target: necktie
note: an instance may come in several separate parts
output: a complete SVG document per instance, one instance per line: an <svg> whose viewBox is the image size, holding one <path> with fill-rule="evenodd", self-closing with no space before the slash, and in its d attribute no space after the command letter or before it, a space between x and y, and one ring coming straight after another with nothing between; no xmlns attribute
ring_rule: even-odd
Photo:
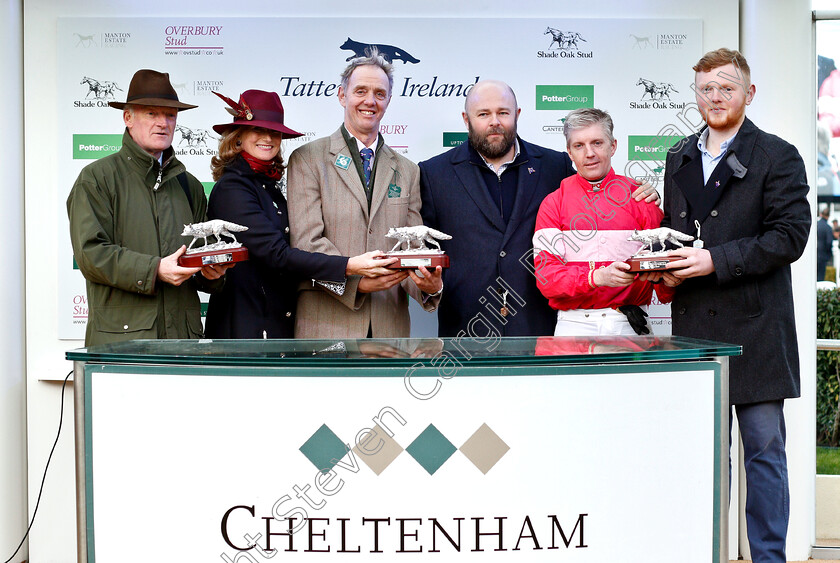
<svg viewBox="0 0 840 563"><path fill-rule="evenodd" d="M360 155L362 160L363 174L364 172L365 187L369 186L371 174L372 159L373 155L373 150L369 148L365 148L360 151Z"/></svg>

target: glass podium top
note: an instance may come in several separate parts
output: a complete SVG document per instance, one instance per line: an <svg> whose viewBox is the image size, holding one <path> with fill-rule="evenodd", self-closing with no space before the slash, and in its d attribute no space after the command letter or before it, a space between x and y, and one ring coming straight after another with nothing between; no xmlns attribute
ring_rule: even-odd
<svg viewBox="0 0 840 563"><path fill-rule="evenodd" d="M94 363L243 366L309 367L398 366L428 365L436 366L445 361L467 362L472 365L559 365L664 361L669 360L698 360L741 354L741 346L681 337L639 336L612 336L604 337L411 338L407 339L353 339L315 340L293 339L259 340L137 340L70 350L66 353L67 360Z"/></svg>

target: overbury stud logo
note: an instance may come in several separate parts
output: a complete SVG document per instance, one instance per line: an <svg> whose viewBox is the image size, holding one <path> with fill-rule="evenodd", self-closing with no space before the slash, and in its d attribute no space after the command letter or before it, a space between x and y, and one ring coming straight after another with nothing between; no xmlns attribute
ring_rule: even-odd
<svg viewBox="0 0 840 563"><path fill-rule="evenodd" d="M202 146L207 147L207 138L218 140L207 129L191 129L182 125L176 125L176 131L182 136L178 146L180 147L186 142L188 148L196 148Z"/></svg>
<svg viewBox="0 0 840 563"><path fill-rule="evenodd" d="M548 48L550 51L556 42L557 45L557 49L565 51L575 50L579 50L578 41L587 41L577 32L564 32L548 26L543 35L552 35L552 40Z"/></svg>
<svg viewBox="0 0 840 563"><path fill-rule="evenodd" d="M654 45L651 41L649 36L641 37L635 35L631 33L629 37L634 40L632 48L645 49L649 47L654 48Z"/></svg>
<svg viewBox="0 0 840 563"><path fill-rule="evenodd" d="M84 99L88 99L92 93L95 100L101 100L114 99L114 91L123 91L114 81L100 81L90 77L84 76L80 82L80 84L86 84L88 87L88 91Z"/></svg>
<svg viewBox="0 0 840 563"><path fill-rule="evenodd" d="M348 37L346 41L341 45L340 49L353 51L353 55L347 57L346 62L355 58L367 56L371 49L375 47L387 62L392 63L397 60L401 60L404 64L409 63L416 64L421 61L402 49L395 46L383 44L372 44L355 41Z"/></svg>
<svg viewBox="0 0 840 563"><path fill-rule="evenodd" d="M649 100L654 101L661 101L667 98L670 102L670 92L675 92L679 93L673 85L669 83L656 83L650 80L643 78L639 78L636 86L642 86L644 90L640 101L644 100L645 95L649 96Z"/></svg>
<svg viewBox="0 0 840 563"><path fill-rule="evenodd" d="M95 40L95 34L86 35L82 35L78 33L73 33L78 39L74 47L82 46L86 48L93 46L98 47L98 46Z"/></svg>

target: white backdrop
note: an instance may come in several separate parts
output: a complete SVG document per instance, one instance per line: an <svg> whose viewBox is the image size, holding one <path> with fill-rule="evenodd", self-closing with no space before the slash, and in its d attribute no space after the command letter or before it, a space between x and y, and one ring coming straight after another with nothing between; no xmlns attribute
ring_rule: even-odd
<svg viewBox="0 0 840 563"><path fill-rule="evenodd" d="M686 72L702 54L702 21L698 19L578 19L545 17L512 19L372 18L191 18L184 26L166 18L61 18L58 22L59 137L57 151L62 178L59 201L59 338L84 338L87 309L84 279L73 267L64 200L79 170L93 160L119 149L122 131L121 112L108 107L107 101L124 101L134 69L147 68L168 72L181 100L200 107L180 114L173 146L189 171L211 187L209 161L219 145L210 125L231 121L212 89L237 100L241 91L252 88L278 91L285 106L286 124L306 135L284 143L285 154L304 143L332 133L343 119L335 94L346 59L364 51L364 44L380 44L384 53L393 55L395 71L392 99L380 129L387 143L416 163L436 155L466 138L461 113L468 88L480 79L501 78L511 85L523 110L518 129L523 139L563 151L562 119L572 108L597 107L608 110L614 118L619 148L613 162L615 170L660 185L668 143L693 132L702 123L690 87L692 76ZM288 44L308 46L299 56L266 61L258 72L253 47L254 37L260 38L260 51L282 53ZM519 40L487 57L483 40L489 34L515 36ZM670 307L656 306L652 315L657 333L670 333Z"/></svg>

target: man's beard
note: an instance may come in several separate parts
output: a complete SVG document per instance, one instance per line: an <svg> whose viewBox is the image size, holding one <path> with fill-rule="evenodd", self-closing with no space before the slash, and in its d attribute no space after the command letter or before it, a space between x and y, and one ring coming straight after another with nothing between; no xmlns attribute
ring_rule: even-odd
<svg viewBox="0 0 840 563"><path fill-rule="evenodd" d="M510 150L514 143L516 136L516 126L509 130L499 126L488 129L483 135L475 131L472 127L471 122L468 121L468 138L471 145L476 151L486 158L495 159L504 156ZM503 134L503 138L494 142L488 140L489 134Z"/></svg>
<svg viewBox="0 0 840 563"><path fill-rule="evenodd" d="M702 113L704 120L710 128L720 130L726 130L737 126L743 121L745 113L746 105L738 111L728 111L721 114L715 114L711 112L711 108L705 108Z"/></svg>

